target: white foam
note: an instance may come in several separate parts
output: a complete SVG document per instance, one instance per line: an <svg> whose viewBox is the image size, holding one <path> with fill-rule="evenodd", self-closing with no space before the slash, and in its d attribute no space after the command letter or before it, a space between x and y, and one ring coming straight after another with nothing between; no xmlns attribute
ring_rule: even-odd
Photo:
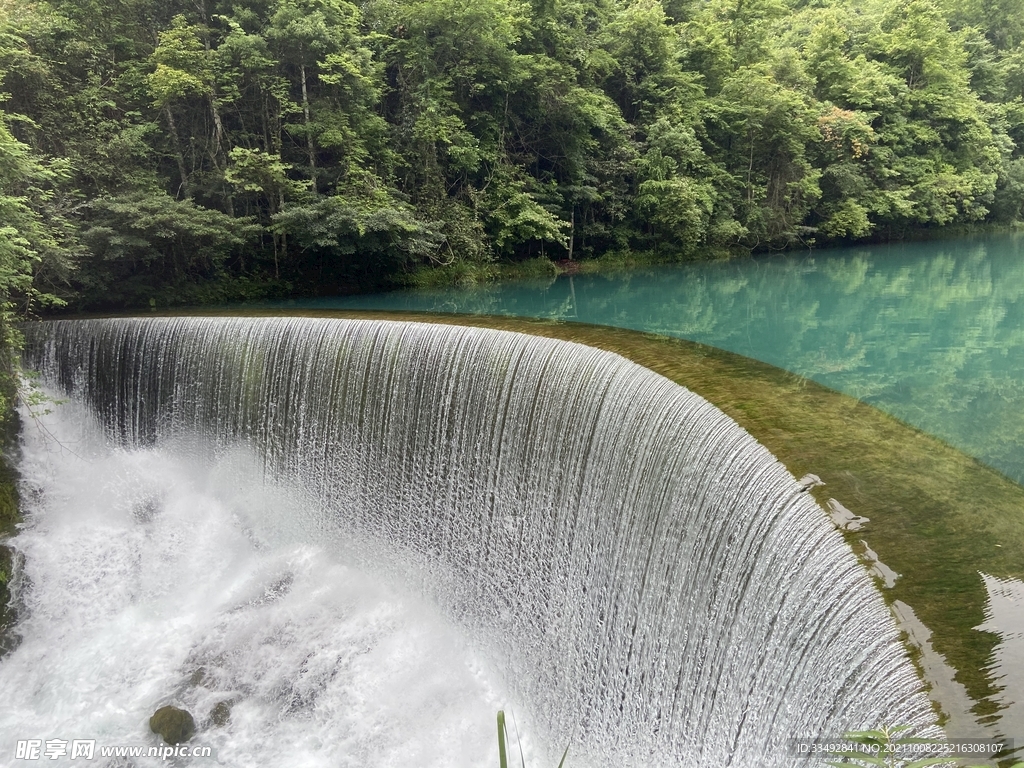
<svg viewBox="0 0 1024 768"><path fill-rule="evenodd" d="M498 762L493 717L507 703L482 660L423 598L349 562L297 489L267 486L242 451L228 452L213 461L208 453L174 447L112 450L82 410L70 404L27 430L23 470L29 490L27 525L13 542L25 559L23 593L29 608L19 628L24 641L0 666L4 705L0 713L0 764L14 757L15 742L27 739L97 739L97 745L156 745L147 718L163 703L184 707L195 715L200 731L192 742L214 747L218 764L244 766L493 766ZM220 701L232 701L230 722L222 728L209 723L209 712Z"/></svg>

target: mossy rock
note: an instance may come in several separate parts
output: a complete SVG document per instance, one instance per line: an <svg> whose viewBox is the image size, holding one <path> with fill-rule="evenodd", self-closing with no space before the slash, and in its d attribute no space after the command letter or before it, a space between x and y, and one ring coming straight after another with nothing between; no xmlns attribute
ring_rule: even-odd
<svg viewBox="0 0 1024 768"><path fill-rule="evenodd" d="M167 744L176 744L188 741L195 734L195 723L193 717L188 711L172 706L164 706L157 710L149 721L150 727L153 732L159 734Z"/></svg>
<svg viewBox="0 0 1024 768"><path fill-rule="evenodd" d="M17 647L19 639L14 632L13 627L17 619L16 607L12 603L12 596L10 590L10 582L13 577L15 553L7 544L0 543L0 660L4 657L7 653Z"/></svg>
<svg viewBox="0 0 1024 768"><path fill-rule="evenodd" d="M0 537L16 534L16 526L21 520L20 502L18 490L18 474L15 467L18 453L17 441L21 425L16 413L0 414Z"/></svg>
<svg viewBox="0 0 1024 768"><path fill-rule="evenodd" d="M12 604L11 583L14 573L15 552L6 542L7 537L16 533L16 524L21 521L17 483L17 476L10 459L10 451L4 447L10 442L11 437L3 433L10 424L0 424L0 658L18 645L18 639L13 633L12 628L17 619L15 608Z"/></svg>

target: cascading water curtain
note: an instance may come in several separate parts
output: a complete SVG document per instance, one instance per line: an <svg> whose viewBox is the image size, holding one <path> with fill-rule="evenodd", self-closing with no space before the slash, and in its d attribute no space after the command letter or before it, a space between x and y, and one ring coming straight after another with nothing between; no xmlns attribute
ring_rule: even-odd
<svg viewBox="0 0 1024 768"><path fill-rule="evenodd" d="M261 453L268 475L298 479L316 501L323 524L371 547L381 560L390 560L488 652L555 746L571 742L580 765L777 766L794 764L785 740L890 724L934 725L934 717L886 608L862 567L816 503L766 449L704 399L619 356L570 343L490 330L410 323L293 318L151 318L47 322L28 327L27 364L42 371L48 385L93 404L115 438L131 445L184 437L224 448L242 440Z"/></svg>

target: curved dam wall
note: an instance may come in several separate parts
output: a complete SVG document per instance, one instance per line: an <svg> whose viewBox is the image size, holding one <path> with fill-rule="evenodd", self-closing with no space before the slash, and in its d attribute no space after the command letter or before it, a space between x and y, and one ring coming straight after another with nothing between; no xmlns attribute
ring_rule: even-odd
<svg viewBox="0 0 1024 768"><path fill-rule="evenodd" d="M866 573L816 503L769 452L702 397L616 355L575 344L491 330L392 322L288 318L149 318L46 322L27 327L26 364L42 371L45 385L91 403L113 438L133 447L157 441L198 440L216 451L242 442L260 454L267 475L300 481L325 531L422 591L488 654L556 751L569 741L580 765L792 766L785 740L890 724L933 725L934 715L899 641L893 621Z"/></svg>

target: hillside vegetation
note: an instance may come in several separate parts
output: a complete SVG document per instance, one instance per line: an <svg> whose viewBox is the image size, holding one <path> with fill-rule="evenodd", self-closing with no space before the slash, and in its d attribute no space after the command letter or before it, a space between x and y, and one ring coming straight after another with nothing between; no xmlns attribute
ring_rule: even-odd
<svg viewBox="0 0 1024 768"><path fill-rule="evenodd" d="M692 258L725 251L849 241L978 222L1012 222L1022 216L1024 186L1024 0L532 0L191 0L0 0L0 288L10 313L43 294L62 297L76 306L140 306L349 290L385 284L417 268L542 258L580 260L615 251L653 252L662 258Z"/></svg>

